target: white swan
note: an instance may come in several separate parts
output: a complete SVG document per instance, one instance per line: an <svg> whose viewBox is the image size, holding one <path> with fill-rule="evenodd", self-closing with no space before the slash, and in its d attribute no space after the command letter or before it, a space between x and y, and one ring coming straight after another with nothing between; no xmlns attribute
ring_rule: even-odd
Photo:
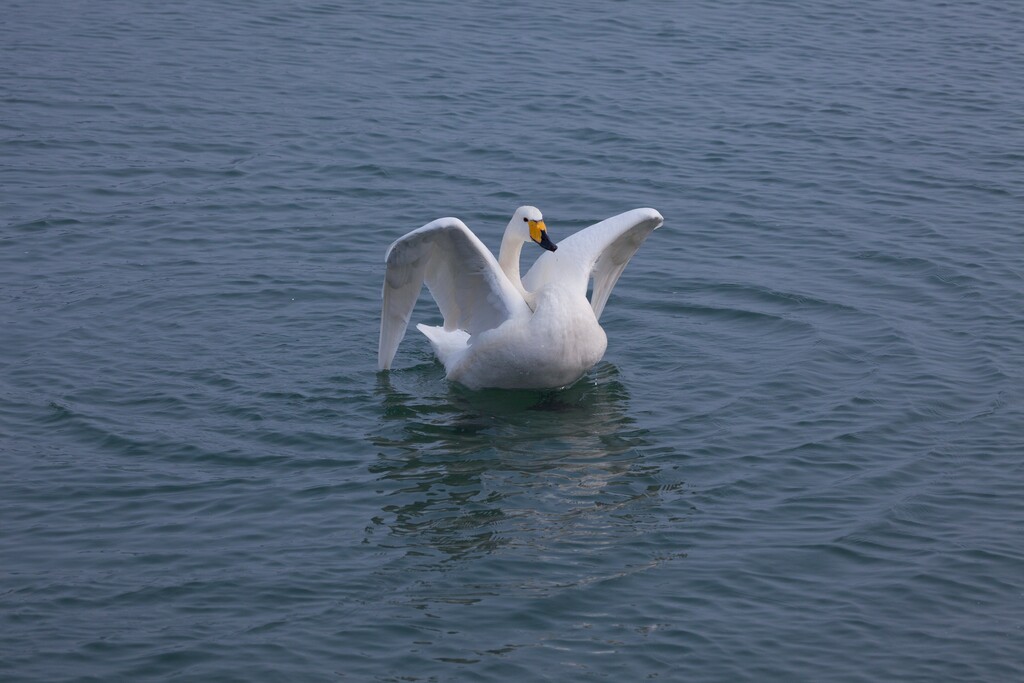
<svg viewBox="0 0 1024 683"><path fill-rule="evenodd" d="M549 240L541 212L533 206L518 207L506 229L497 260L464 223L456 218L441 218L405 235L391 245L387 253L378 359L381 371L390 368L424 281L443 314L444 327L416 326L429 339L449 378L470 388L557 388L573 384L602 358L608 341L598 321L612 289L632 256L651 232L662 225L664 219L655 209L636 209L605 220L571 235L556 246ZM546 249L521 281L519 263L522 245L529 240ZM586 299L589 278L595 279L590 302Z"/></svg>

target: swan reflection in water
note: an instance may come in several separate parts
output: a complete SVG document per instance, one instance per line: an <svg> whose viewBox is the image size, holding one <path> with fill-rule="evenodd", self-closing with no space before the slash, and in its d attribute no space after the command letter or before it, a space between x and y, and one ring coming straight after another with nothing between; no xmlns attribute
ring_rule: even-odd
<svg viewBox="0 0 1024 683"><path fill-rule="evenodd" d="M646 462L645 456L657 450L629 412L630 397L614 365L603 362L578 384L562 391L470 391L441 380L437 363L426 363L402 372L380 375L376 392L383 412L369 439L380 451L370 470L384 484L381 513L367 529L372 541L389 548L401 547L422 557L430 565L486 554L506 545L543 543L542 539L584 533L591 543L614 531L613 527L642 523L644 501L680 484L665 484L662 467Z"/></svg>

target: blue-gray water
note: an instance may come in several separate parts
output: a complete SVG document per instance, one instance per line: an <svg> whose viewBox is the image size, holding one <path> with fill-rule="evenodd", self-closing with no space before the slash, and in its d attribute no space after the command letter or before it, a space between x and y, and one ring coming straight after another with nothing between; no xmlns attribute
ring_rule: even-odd
<svg viewBox="0 0 1024 683"><path fill-rule="evenodd" d="M566 681L1009 681L1024 678L1024 9L1014 2L794 2L426 3L5 2L0 20L0 673L3 681ZM611 341L604 363L564 393L469 392L447 384L424 339L411 331L389 376L375 372L383 252L392 240L438 216L459 215L494 248L513 209L526 202L542 208L554 239L628 208L655 206L667 219L628 267L602 318ZM425 294L415 320L437 320Z"/></svg>

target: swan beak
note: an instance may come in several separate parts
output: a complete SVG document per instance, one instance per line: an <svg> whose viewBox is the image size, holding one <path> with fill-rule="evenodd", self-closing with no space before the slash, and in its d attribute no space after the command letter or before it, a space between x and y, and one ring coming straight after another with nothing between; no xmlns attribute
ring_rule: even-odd
<svg viewBox="0 0 1024 683"><path fill-rule="evenodd" d="M534 221L530 220L529 224L531 239L537 243L543 248L549 251L555 251L557 248L556 244L551 241L547 233L544 221Z"/></svg>

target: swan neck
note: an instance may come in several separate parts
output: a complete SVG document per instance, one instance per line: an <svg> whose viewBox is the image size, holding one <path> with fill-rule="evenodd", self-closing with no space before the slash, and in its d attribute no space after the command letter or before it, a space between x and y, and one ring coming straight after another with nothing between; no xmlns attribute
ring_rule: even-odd
<svg viewBox="0 0 1024 683"><path fill-rule="evenodd" d="M522 239L513 234L512 230L508 228L503 238L498 258L499 266L516 288L529 303L531 298L523 287L520 274L520 259L522 247L524 243Z"/></svg>

